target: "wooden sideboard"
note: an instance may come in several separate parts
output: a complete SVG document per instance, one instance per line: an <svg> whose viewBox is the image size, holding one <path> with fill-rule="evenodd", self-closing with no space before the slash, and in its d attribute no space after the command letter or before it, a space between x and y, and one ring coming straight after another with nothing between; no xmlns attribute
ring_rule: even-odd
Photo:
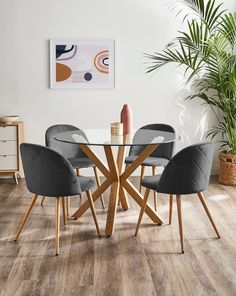
<svg viewBox="0 0 236 296"><path fill-rule="evenodd" d="M23 140L23 122L13 122L11 123L0 123L0 176L12 176L15 180L16 184L18 184L18 180L21 176L22 170L22 165L20 155L19 147Z"/></svg>

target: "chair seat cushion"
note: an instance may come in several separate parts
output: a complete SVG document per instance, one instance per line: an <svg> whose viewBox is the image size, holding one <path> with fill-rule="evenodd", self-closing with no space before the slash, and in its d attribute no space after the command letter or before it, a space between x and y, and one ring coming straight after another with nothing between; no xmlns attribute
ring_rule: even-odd
<svg viewBox="0 0 236 296"><path fill-rule="evenodd" d="M87 190L89 190L93 187L95 186L95 181L91 178L83 176L79 176L77 177L78 179L80 184L81 190L81 192L83 192Z"/></svg>
<svg viewBox="0 0 236 296"><path fill-rule="evenodd" d="M154 157L149 157L143 161L142 165L149 166L166 166L168 164L169 160L164 158ZM126 156L125 162L126 164L130 164L134 162L137 158L139 156L128 156L127 158Z"/></svg>
<svg viewBox="0 0 236 296"><path fill-rule="evenodd" d="M150 176L144 177L141 182L141 185L144 187L154 190L156 190L158 184L161 176L161 174L158 175L152 176Z"/></svg>
<svg viewBox="0 0 236 296"><path fill-rule="evenodd" d="M82 158L69 158L68 160L71 164L74 169L80 168L84 168L95 167L94 163L88 158L84 158L86 157Z"/></svg>

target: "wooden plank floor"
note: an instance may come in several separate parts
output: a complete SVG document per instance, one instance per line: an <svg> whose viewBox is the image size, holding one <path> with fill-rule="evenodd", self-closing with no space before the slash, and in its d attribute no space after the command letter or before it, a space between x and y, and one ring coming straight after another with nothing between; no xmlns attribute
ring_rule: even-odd
<svg viewBox="0 0 236 296"><path fill-rule="evenodd" d="M183 217L185 240L185 254L181 255L177 220L176 205L174 201L173 221L171 226L168 225L168 197L159 194L158 209L166 223L162 226L153 225L146 216L142 224L138 237L134 237L135 228L139 212L137 206L131 202L131 209L125 213L119 209L117 216L117 224L114 237L108 239L103 236L100 240L97 236L90 211L77 221L72 221L65 227L61 224L60 253L58 257L54 256L54 199L46 198L44 207L40 206L41 197L37 201L29 220L23 231L18 243L14 243L14 235L31 196L25 186L24 180L17 186L9 181L1 181L0 186L0 296L47 295L80 295L117 296L182 295L214 295L231 296L236 295L236 188L221 186L213 179L206 194L208 204L222 237L220 240L215 239L215 234L197 197L191 196L183 198ZM99 199L96 204L100 227L104 234L106 210L102 210ZM79 197L72 197L72 211L79 205ZM151 194L150 201L154 200ZM135 178L131 180L137 182Z"/></svg>

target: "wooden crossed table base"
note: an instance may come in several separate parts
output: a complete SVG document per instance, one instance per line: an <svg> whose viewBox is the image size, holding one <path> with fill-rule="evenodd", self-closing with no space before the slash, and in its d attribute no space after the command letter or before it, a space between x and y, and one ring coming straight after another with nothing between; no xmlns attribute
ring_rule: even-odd
<svg viewBox="0 0 236 296"><path fill-rule="evenodd" d="M115 159L113 151L111 146L104 145L104 149L108 166L108 168L90 148L88 145L83 144L79 146L85 153L93 162L106 178L104 182L93 192L92 197L95 202L104 191L110 186L111 186L107 217L105 233L107 237L112 236L114 232L116 213L117 207L119 199L123 209L126 210L129 208L129 204L128 200L126 196L126 190L129 194L141 208L143 202L143 198L139 191L138 191L128 179L133 172L137 169L146 158L150 156L153 151L160 145L156 144L152 144L148 145L132 164L127 167L123 173L122 170L123 165L124 161L125 151L125 146L119 146L118 150L117 159ZM161 224L164 222L159 215L147 204L145 211L154 223ZM77 218L81 217L86 210L89 209L89 204L87 200L80 207L73 215L73 217Z"/></svg>

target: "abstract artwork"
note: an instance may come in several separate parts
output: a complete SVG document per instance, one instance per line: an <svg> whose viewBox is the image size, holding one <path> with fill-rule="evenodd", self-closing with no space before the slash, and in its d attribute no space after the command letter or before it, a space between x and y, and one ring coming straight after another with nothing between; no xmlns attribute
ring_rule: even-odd
<svg viewBox="0 0 236 296"><path fill-rule="evenodd" d="M76 39L72 40L64 39L54 39L50 41L50 87L58 89L97 89L114 88L114 41L110 39Z"/></svg>

